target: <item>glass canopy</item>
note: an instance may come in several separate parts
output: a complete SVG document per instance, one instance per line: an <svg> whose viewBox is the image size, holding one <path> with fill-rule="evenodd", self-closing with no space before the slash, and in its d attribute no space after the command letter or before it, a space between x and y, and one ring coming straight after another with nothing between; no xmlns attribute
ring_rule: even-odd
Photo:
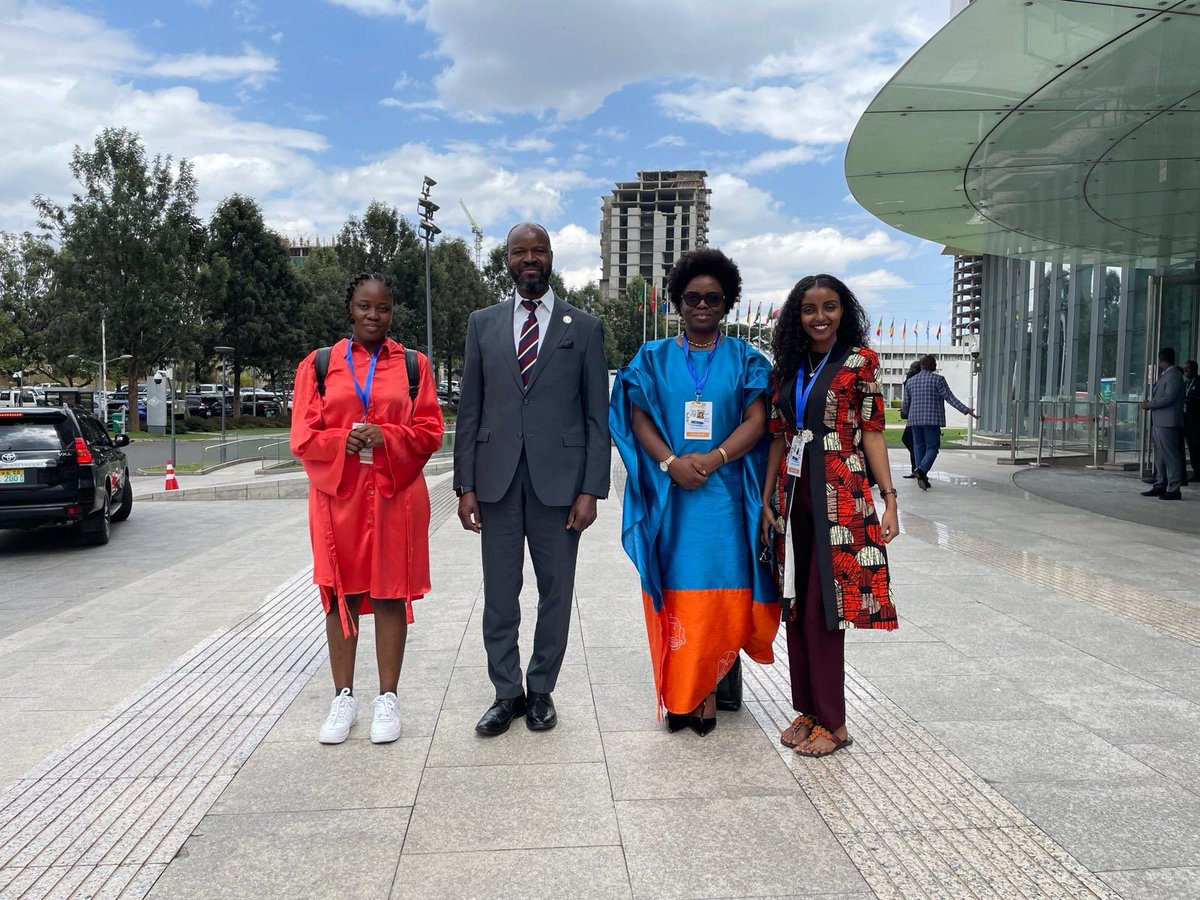
<svg viewBox="0 0 1200 900"><path fill-rule="evenodd" d="M921 48L879 93L859 121L847 149L845 165L851 192L867 210L899 230L964 251L1014 257L1057 259L1079 250L1084 261L1100 259L1150 267L1195 264L1200 252L1200 1L1099 3L1074 0L975 0Z"/></svg>

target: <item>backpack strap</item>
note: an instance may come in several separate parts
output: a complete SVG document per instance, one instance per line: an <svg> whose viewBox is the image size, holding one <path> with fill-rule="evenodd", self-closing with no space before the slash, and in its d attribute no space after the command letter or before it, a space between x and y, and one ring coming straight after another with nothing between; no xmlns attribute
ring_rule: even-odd
<svg viewBox="0 0 1200 900"><path fill-rule="evenodd" d="M332 347L327 346L317 349L314 360L314 364L317 392L323 398L325 395L325 381L328 370Z"/></svg>
<svg viewBox="0 0 1200 900"><path fill-rule="evenodd" d="M418 394L419 382L419 364L417 351L412 349L405 349L405 356L406 367L409 389L410 400L414 402Z"/></svg>

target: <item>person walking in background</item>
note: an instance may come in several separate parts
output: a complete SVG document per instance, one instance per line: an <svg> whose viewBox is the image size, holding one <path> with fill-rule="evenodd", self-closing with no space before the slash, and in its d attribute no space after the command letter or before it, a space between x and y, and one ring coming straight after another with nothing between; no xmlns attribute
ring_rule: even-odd
<svg viewBox="0 0 1200 900"><path fill-rule="evenodd" d="M1152 487L1141 495L1166 500L1182 500L1181 483L1183 479L1183 456L1181 450L1181 430L1184 424L1184 375L1175 364L1176 356L1173 347L1161 348L1158 359L1159 377L1153 386L1150 400L1140 402L1140 407L1151 412L1151 433L1154 455L1154 481Z"/></svg>
<svg viewBox="0 0 1200 900"><path fill-rule="evenodd" d="M740 298L741 277L737 266L717 249L701 249L682 254L667 278L667 294L684 324L682 335L644 344L630 364L616 375L610 409L610 429L627 470L621 543L639 571L660 717L664 709L671 732L687 726L704 736L716 725L716 687L744 651L763 665L773 662L772 642L779 624L779 606L769 567L757 559L756 540L765 452L766 394L770 365L764 356L745 342L721 333L719 323Z"/></svg>
<svg viewBox="0 0 1200 900"><path fill-rule="evenodd" d="M944 404L948 403L963 414L978 418L975 411L958 400L951 391L944 377L936 373L936 358L932 355L925 355L919 360L920 370L905 382L901 413L913 430L913 436L916 476L920 488L927 491L930 487L928 475L940 449L941 428L945 426L945 413Z"/></svg>
<svg viewBox="0 0 1200 900"><path fill-rule="evenodd" d="M459 498L458 515L463 528L481 534L484 577L483 637L496 700L475 726L480 736L502 735L517 716L524 715L530 730L548 730L558 723L552 695L566 650L580 534L595 521L597 500L608 496L611 452L608 424L608 379L602 322L556 297L550 286L553 256L549 235L541 225L522 223L511 229L506 242L507 266L516 286L514 297L470 314L456 428L453 483ZM519 604L526 541L536 575L539 601L532 655L523 679L518 641L521 613Z"/></svg>
<svg viewBox="0 0 1200 900"><path fill-rule="evenodd" d="M781 732L780 742L802 756L825 757L853 743L845 723L844 638L846 628L894 630L897 626L885 547L898 533L898 511L884 435L885 421L878 355L866 346L869 325L859 301L843 282L829 274L803 277L793 288L780 314L774 337L769 452L762 499L761 532L763 541L774 546L776 576L786 625L793 708L800 714ZM873 472L885 504L882 515L877 514L868 475Z"/></svg>
<svg viewBox="0 0 1200 900"><path fill-rule="evenodd" d="M910 463L910 473L902 476L905 479L915 479L917 475L917 468L912 425L907 422L907 417L902 409L901 418L906 420L901 440L908 452ZM905 378L905 384L915 376L920 370L920 360L914 360L910 365Z"/></svg>
<svg viewBox="0 0 1200 900"><path fill-rule="evenodd" d="M324 744L344 743L357 719L358 707L353 688L359 616L374 613L379 693L373 703L372 742L385 743L398 739L401 727L396 694L414 601L430 591L428 540L430 504L422 467L443 442L443 420L427 358L387 337L395 301L389 279L376 273L354 277L346 293L352 335L323 350L312 351L299 365L295 378L290 445L309 477L309 521L314 563L313 581L320 588L335 696L317 739ZM417 375L416 391L412 390L410 372Z"/></svg>
<svg viewBox="0 0 1200 900"><path fill-rule="evenodd" d="M1182 368L1184 384L1184 412L1183 429L1191 470L1191 480L1200 482L1200 379L1196 360L1187 360ZM1184 468L1185 474L1187 470L1186 464Z"/></svg>

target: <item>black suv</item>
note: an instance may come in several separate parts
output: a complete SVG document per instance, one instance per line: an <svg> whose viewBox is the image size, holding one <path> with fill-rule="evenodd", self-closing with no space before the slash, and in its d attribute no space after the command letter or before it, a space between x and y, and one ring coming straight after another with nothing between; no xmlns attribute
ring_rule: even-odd
<svg viewBox="0 0 1200 900"><path fill-rule="evenodd" d="M130 514L133 499L125 454L119 448L129 444L128 434L118 434L112 439L98 419L80 408L60 407L56 408L0 408L0 528L28 529L50 524L68 524L77 527L87 543L101 545L109 541L110 522L125 520Z"/></svg>

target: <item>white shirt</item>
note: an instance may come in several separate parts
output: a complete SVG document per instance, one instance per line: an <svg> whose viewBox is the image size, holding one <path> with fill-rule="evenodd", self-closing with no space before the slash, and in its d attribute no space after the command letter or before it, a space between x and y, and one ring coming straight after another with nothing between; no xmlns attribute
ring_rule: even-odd
<svg viewBox="0 0 1200 900"><path fill-rule="evenodd" d="M552 289L548 289L539 299L539 304L534 313L538 323L538 351L540 354L540 346L545 337L553 313L554 295ZM514 348L519 351L521 333L524 328L529 312L521 305L525 299L514 291L515 300L513 318Z"/></svg>

